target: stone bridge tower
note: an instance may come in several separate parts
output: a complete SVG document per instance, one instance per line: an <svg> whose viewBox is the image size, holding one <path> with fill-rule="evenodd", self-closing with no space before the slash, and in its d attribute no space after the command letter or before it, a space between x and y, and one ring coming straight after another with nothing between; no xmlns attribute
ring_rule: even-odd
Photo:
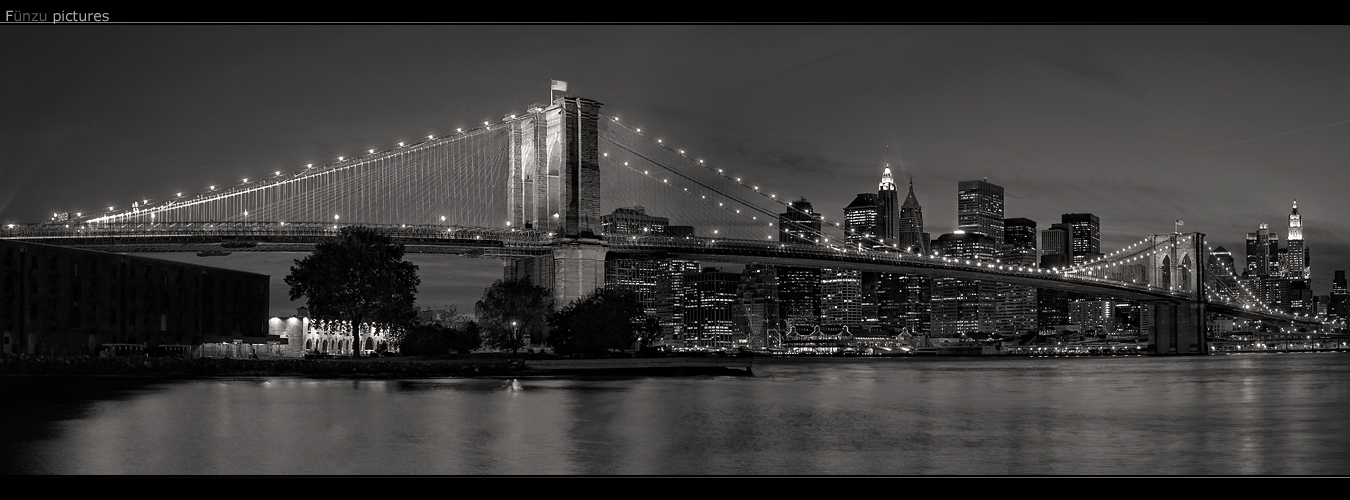
<svg viewBox="0 0 1350 500"><path fill-rule="evenodd" d="M1209 352L1206 340L1206 291L1205 287L1208 257L1203 233L1173 233L1151 235L1147 242L1160 250L1149 256L1146 272L1146 281L1155 287L1184 294L1184 297L1171 300L1160 300L1148 303L1141 320L1141 328L1149 334L1149 352L1153 354L1205 354Z"/></svg>
<svg viewBox="0 0 1350 500"><path fill-rule="evenodd" d="M505 279L527 279L536 284L553 290L556 307L561 307L603 286L606 248L603 243L600 213L600 174L598 140L598 116L601 103L580 97L562 97L546 107L539 105L530 106L530 115L511 123L508 225L515 228L552 233L556 241L552 255L505 261Z"/></svg>

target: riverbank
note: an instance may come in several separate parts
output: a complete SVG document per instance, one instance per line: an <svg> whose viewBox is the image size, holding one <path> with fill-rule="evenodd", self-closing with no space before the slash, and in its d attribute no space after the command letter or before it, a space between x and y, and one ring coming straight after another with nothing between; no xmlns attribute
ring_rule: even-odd
<svg viewBox="0 0 1350 500"><path fill-rule="evenodd" d="M0 376L91 376L112 376L180 379L222 377L289 376L320 378L431 378L454 377L513 377L591 375L749 375L751 365L749 359L681 358L553 359L528 359L499 356L359 358L353 359L259 359L126 357L122 358L10 356L0 358Z"/></svg>

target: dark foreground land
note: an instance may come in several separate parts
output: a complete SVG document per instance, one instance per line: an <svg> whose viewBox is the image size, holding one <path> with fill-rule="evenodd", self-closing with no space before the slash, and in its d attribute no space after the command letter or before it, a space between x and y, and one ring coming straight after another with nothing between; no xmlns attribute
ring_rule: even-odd
<svg viewBox="0 0 1350 500"><path fill-rule="evenodd" d="M342 359L256 359L141 357L104 358L92 357L57 358L36 356L0 356L0 376L112 376L178 378L273 376L295 376L321 378L390 378L503 377L585 375L750 375L750 361L745 359L672 358L548 359L530 359L489 354L452 357L393 357Z"/></svg>

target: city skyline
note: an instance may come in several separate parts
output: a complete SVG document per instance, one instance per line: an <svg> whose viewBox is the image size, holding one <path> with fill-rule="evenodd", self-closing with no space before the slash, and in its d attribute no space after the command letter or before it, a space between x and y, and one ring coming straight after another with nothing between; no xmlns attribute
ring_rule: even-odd
<svg viewBox="0 0 1350 500"><path fill-rule="evenodd" d="M268 174L501 117L545 98L546 79L569 81L569 93L602 101L607 112L773 188L785 199L807 198L833 223L856 194L873 190L889 152L897 186L913 185L925 209L925 231L937 236L955 230L957 182L985 178L1007 190L1005 218L1029 218L1047 227L1065 213L1090 213L1101 218L1101 250L1109 251L1185 219L1185 229L1206 232L1211 245L1241 250L1244 235L1263 222L1282 233L1291 200L1299 198L1316 294L1328 293L1333 272L1350 264L1350 224L1344 219L1347 154L1333 142L1345 134L1350 99L1338 92L1348 57L1334 50L1350 37L1344 27L1020 27L891 26L887 27L543 26L468 58L449 54L446 65L418 65L430 47L463 45L510 29L490 26L137 27L6 30L0 50L13 77L0 81L8 96L23 96L1 122L10 142L0 149L0 222L39 222L54 211L94 209ZM500 263L461 260L471 276L500 276ZM238 259L233 257L191 260L207 266ZM378 63L379 71L363 70L362 58Z"/></svg>

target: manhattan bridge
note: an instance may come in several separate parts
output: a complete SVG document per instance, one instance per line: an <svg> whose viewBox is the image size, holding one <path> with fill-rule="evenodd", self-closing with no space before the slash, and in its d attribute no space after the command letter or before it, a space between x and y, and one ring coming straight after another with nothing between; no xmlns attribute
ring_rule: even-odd
<svg viewBox="0 0 1350 500"><path fill-rule="evenodd" d="M117 252L245 251L260 252L306 252L347 224L380 228L412 253L450 254L501 259L538 284L552 289L557 303L566 304L604 285L605 258L672 258L790 266L843 268L943 278L974 279L1111 297L1145 304L1143 324L1155 354L1207 354L1206 318L1213 315L1307 327L1320 325L1318 318L1270 309L1210 255L1203 232L1153 234L1087 263L1049 270L918 253L886 244L855 245L844 240L841 225L826 221L814 244L778 242L778 213L792 209L787 196L778 196L771 185L745 179L600 112L601 102L571 96L528 107L528 112L450 134L303 168L162 199L145 199L99 213L56 214L49 223L4 225L0 238ZM701 237L605 234L600 214L637 204L676 220L699 221Z"/></svg>

